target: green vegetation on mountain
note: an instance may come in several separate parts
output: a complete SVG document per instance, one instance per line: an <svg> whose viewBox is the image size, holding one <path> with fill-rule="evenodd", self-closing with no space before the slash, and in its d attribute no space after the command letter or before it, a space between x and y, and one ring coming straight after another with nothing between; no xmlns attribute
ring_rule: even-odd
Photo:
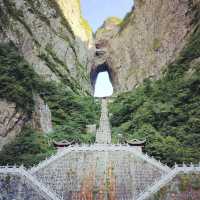
<svg viewBox="0 0 200 200"><path fill-rule="evenodd" d="M143 84L132 91L120 94L110 106L111 117L111 121L113 129L113 141L116 142L120 141L123 142L127 139L139 138L138 139L147 138L147 143L144 150L149 154L153 156L157 159L171 166L176 162L179 163L198 163L200 160L200 59L200 27L197 26L188 43L178 59L173 63L169 65L162 78L158 80L145 80Z"/></svg>
<svg viewBox="0 0 200 200"><path fill-rule="evenodd" d="M15 102L18 109L29 115L33 112L34 108L33 94L37 92L38 93L40 93L41 87L43 83L42 82L38 75L34 72L33 68L29 65L27 63L23 58L24 57L20 56L13 44L9 43L10 44L2 44L1 42L0 47L0 97L1 99L5 99L9 102Z"/></svg>
<svg viewBox="0 0 200 200"><path fill-rule="evenodd" d="M48 87L43 97L47 102L49 106L52 113L53 123L55 128L55 132L50 135L53 139L58 140L66 139L70 140L74 140L79 143L93 143L95 139L93 135L86 135L85 130L86 125L91 124L98 124L100 111L100 104L94 101L94 97L75 94L71 91L67 89L64 85L59 85L57 86L53 84Z"/></svg>
<svg viewBox="0 0 200 200"><path fill-rule="evenodd" d="M98 29L95 34L98 35L99 35L103 34L108 33L113 31L111 30L105 26L110 25L120 26L121 22L122 24L122 19L121 19L117 17L113 16L108 18L104 21L104 22L102 26L99 28Z"/></svg>
<svg viewBox="0 0 200 200"><path fill-rule="evenodd" d="M48 144L48 138L42 135L42 133L37 132L31 128L29 127L24 127L24 128L20 134L16 137L14 141L9 144L5 145L3 149L0 153L0 164L1 166L10 165L15 165L13 164L20 165L22 164L27 167L32 166L39 163L39 161L43 160L47 157L54 153L54 149Z"/></svg>
<svg viewBox="0 0 200 200"><path fill-rule="evenodd" d="M23 57L19 55L17 48L12 43L8 44L0 44L0 99L4 99L10 102L16 103L17 109L27 115L30 120L34 109L34 101L33 94L39 94L45 100L51 109L54 127L54 131L47 136L42 135L44 134L31 129L31 127L25 128L15 141L5 146L3 150L0 154L0 165L11 164L20 164L24 163L27 166L37 163L53 152L52 140L62 140L64 139L73 140L78 143L93 143L95 139L93 135L86 133L85 127L89 124L98 124L100 109L100 105L96 102L92 96L84 95L80 89L79 94L74 92L68 86L61 83L57 84L53 82L47 82L43 80L37 75L32 67L25 61Z"/></svg>
<svg viewBox="0 0 200 200"><path fill-rule="evenodd" d="M105 22L105 23L119 25L122 21L123 20L117 17L113 16L108 18L107 18Z"/></svg>

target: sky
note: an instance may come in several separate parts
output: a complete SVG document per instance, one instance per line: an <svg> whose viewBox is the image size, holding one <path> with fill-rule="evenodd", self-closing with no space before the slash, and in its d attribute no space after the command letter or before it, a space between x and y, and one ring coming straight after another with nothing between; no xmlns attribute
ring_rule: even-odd
<svg viewBox="0 0 200 200"><path fill-rule="evenodd" d="M130 11L133 5L133 0L81 0L82 12L84 18L88 21L94 32L102 25L105 20L106 19L111 16L115 16L123 19L127 13L128 12ZM113 88L111 83L109 79L109 76L107 72L103 72L98 75L95 87L95 92L94 96L96 97L100 97L111 96L113 92Z"/></svg>
<svg viewBox="0 0 200 200"><path fill-rule="evenodd" d="M102 72L100 73L99 73L96 81L95 90L94 96L97 97L102 97L111 96L113 92L113 88L111 82L110 83L108 72Z"/></svg>
<svg viewBox="0 0 200 200"><path fill-rule="evenodd" d="M133 5L133 0L81 0L82 12L83 15L86 20L88 20L94 32L102 25L104 20L109 17L111 16L115 16L121 18L123 18L126 14L126 13L130 11Z"/></svg>

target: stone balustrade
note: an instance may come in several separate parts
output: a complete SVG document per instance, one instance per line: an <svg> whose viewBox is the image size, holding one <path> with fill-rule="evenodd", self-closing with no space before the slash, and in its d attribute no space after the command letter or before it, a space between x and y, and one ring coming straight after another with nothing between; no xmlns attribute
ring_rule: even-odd
<svg viewBox="0 0 200 200"><path fill-rule="evenodd" d="M33 176L22 166L20 167L12 166L6 166L4 167L0 167L0 199L2 199L6 198L19 200L28 198L32 200L59 200L48 188L41 183ZM7 191L8 187L10 192L8 195ZM5 186L7 189L3 188Z"/></svg>
<svg viewBox="0 0 200 200"><path fill-rule="evenodd" d="M171 172L171 169L145 154L141 153L137 148L126 145L93 144L95 145L90 145L72 146L58 151L58 153L50 158L42 162L38 165L29 170L29 172L45 185L47 185L50 190L55 192L60 198L64 196L64 199L73 199L74 197L69 195L78 195L85 186L86 182L90 182L93 180L90 192L94 189L98 191L103 180L103 185L107 185L105 181L114 181L115 194L117 199L136 199L141 193L145 191L148 185L154 184L154 182L159 181L161 177ZM108 173L111 169L113 177L109 177ZM104 196L109 190L104 188Z"/></svg>
<svg viewBox="0 0 200 200"><path fill-rule="evenodd" d="M3 180L5 179L10 181L9 187L11 187L9 191L12 191L10 195L16 195L16 199L24 199L28 195L31 200L54 200L73 199L74 197L70 196L65 190L73 191L77 198L79 200L78 196L80 192L79 189L83 189L77 178L80 176L85 176L85 179L79 177L86 185L86 189L88 186L85 182L96 185L96 181L101 173L112 174L116 175L113 177L107 177L106 180L112 180L116 190L116 198L127 200L131 199L142 200L147 200L154 194L171 181L180 173L191 173L196 172L200 173L200 164L187 166L184 164L181 166L175 165L173 169L171 169L145 154L142 153L127 145L113 145L97 144L91 145L71 146L62 150L59 150L57 154L42 162L37 166L27 171L22 165L21 167L11 166L0 167L0 185L4 184ZM1 185L0 190L0 198L2 200L6 191ZM91 168L95 167L102 172L99 174L93 174ZM89 170L90 165L98 156L98 160ZM86 167L86 171L80 172L83 167ZM121 186L125 186L128 188L121 190ZM133 176L133 179L128 180L128 176ZM77 189L75 183L80 184ZM82 158L86 156L87 162ZM133 158L133 164L129 163ZM76 174L76 168L80 173ZM122 185L116 185L119 181ZM113 165L110 165L111 161L113 161ZM88 176L84 173L88 171ZM80 162L76 159L80 158ZM120 166L124 166L123 170ZM74 171L70 171L70 169L74 169ZM131 185L131 187L127 187L127 185ZM93 175L95 176L95 181L93 176ZM74 183L71 186L70 183ZM104 162L99 162L100 161L106 161Z"/></svg>
<svg viewBox="0 0 200 200"><path fill-rule="evenodd" d="M146 192L145 192L139 196L140 197L136 200L147 200L151 197L163 187L169 183L174 178L180 173L192 173L196 172L200 173L200 162L198 165L194 165L192 164L189 166L188 166L184 164L181 166L180 164L179 166L175 164L175 165L172 171L161 178L160 181L159 181L152 185L147 188Z"/></svg>
<svg viewBox="0 0 200 200"><path fill-rule="evenodd" d="M133 154L135 156L149 163L150 163L156 167L159 168L164 171L169 172L171 169L167 166L158 161L153 157L151 157L147 154L145 154L138 150L138 149L127 144L126 145L118 144L109 144L111 145L103 144L97 144L91 145L84 144L80 145L72 145L66 148L60 149L56 155L52 155L51 157L47 159L47 158L36 166L30 169L30 172L33 173L43 168L56 161L59 161L62 157L71 152L81 152L85 151L85 152L89 151L94 152L106 152L110 151L110 152L114 151L123 152L129 152Z"/></svg>

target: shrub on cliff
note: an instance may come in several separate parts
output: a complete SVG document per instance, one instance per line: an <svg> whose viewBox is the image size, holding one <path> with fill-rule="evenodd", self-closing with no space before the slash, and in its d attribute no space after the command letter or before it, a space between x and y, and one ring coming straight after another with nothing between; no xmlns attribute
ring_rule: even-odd
<svg viewBox="0 0 200 200"><path fill-rule="evenodd" d="M13 164L20 165L22 164L27 167L39 163L39 161L43 160L47 157L53 153L53 149L48 145L48 142L47 137L43 136L42 133L39 133L29 127L25 127L20 134L21 135L18 135L14 141L9 144L6 145L0 153L0 165L15 165Z"/></svg>
<svg viewBox="0 0 200 200"><path fill-rule="evenodd" d="M54 82L48 82L43 80L37 75L32 67L24 59L18 52L12 43L6 44L0 43L0 99L4 99L10 102L16 103L18 109L28 115L30 120L34 109L34 103L33 94L35 93L41 96L49 106L52 113L52 116L54 128L54 132L48 135L48 141L57 140L62 140L64 139L73 140L79 143L93 143L95 139L93 135L87 134L85 129L87 124L97 124L99 119L100 105L96 102L92 96L81 94L83 93L78 94L69 85L65 85L62 83L57 84ZM25 128L15 141L5 146L3 150L0 154L0 165L5 164L20 164L24 163L27 166L37 163L45 157L49 155L53 150L52 142L47 146L46 137L42 136L43 133L39 133L34 130Z"/></svg>
<svg viewBox="0 0 200 200"><path fill-rule="evenodd" d="M33 93L38 91L40 89L41 85L41 81L38 76L34 71L32 67L29 65L27 63L23 58L23 57L19 55L16 48L10 43L8 44L9 43L4 44L0 43L0 98L5 99L10 102L15 102L17 106L17 108L22 110L28 114L32 114L31 113L34 109Z"/></svg>
<svg viewBox="0 0 200 200"><path fill-rule="evenodd" d="M68 140L73 140L79 143L94 143L94 136L87 134L85 129L86 125L91 124L98 124L100 112L100 105L95 101L93 97L80 95L75 94L63 85L57 85L53 84L45 93L43 97L47 102L52 112L52 116L53 122L55 128L55 132L51 134L51 138L57 140L67 139Z"/></svg>
<svg viewBox="0 0 200 200"><path fill-rule="evenodd" d="M200 79L200 66L199 62L194 60L200 57L200 27L198 27L192 36L186 47L182 52L178 60L170 65L161 79L156 81L150 80L145 80L143 84L132 91L119 95L116 99L110 106L111 112L112 114L111 121L113 128L113 140L117 142L119 133L123 135L122 141L126 139L141 138L147 138L147 144L144 150L150 154L163 162L172 166L175 162L180 163L184 162L188 163L192 162L197 164L200 160Z"/></svg>

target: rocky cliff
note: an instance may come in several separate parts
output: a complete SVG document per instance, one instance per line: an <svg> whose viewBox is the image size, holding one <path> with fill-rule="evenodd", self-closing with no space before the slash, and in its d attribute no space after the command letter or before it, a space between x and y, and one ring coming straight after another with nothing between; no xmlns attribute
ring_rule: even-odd
<svg viewBox="0 0 200 200"><path fill-rule="evenodd" d="M91 82L94 90L95 86L95 84L97 79L98 73L104 71L108 71L110 79L113 85L116 86L117 84L116 82L115 84L116 76L116 75L112 69L108 64L109 56L110 58L110 52L107 50L111 48L110 43L110 42L114 36L115 37L120 30L120 25L122 22L122 20L116 17L110 17L104 21L103 25L99 28L95 34L95 38L96 54L95 52L92 64L93 63L90 74L91 76Z"/></svg>
<svg viewBox="0 0 200 200"><path fill-rule="evenodd" d="M91 58L93 55L93 43L92 32L88 24L83 18L81 14L80 1L78 0L27 0L0 0L0 43L4 45L11 44L16 47L18 52L28 64L32 67L39 77L45 81L50 81L63 84L69 89L82 94L90 92L89 69ZM3 78L3 74L0 74L1 78L0 113L0 148L19 133L24 124L31 120L33 127L44 132L52 131L51 116L51 111L46 103L38 94L30 95L35 104L33 113L31 117L17 109L16 101L20 100L12 98L13 94L5 95L9 93L7 90L3 96L3 84L8 85ZM0 51L1 55L5 60L1 62L1 70L6 62L7 69L13 68L13 63L14 57L10 63L6 57L3 46ZM3 73L9 76L13 73L7 73L4 68ZM18 78L15 71L15 79L20 79L20 74ZM20 95L23 97L23 92L19 90ZM17 63L23 59L18 57ZM27 89L24 99L25 101L28 91ZM26 79L32 79L32 77L27 77L24 75ZM24 68L23 73L27 70Z"/></svg>
<svg viewBox="0 0 200 200"><path fill-rule="evenodd" d="M117 92L130 90L135 87L145 79L151 77L157 79L161 76L161 72L165 69L168 64L175 60L185 45L188 39L195 28L195 26L198 21L198 15L195 13L199 11L199 0L184 0L186 1L178 0L171 0L167 1L157 0L153 1L149 0L135 0L134 6L131 12L127 14L123 22L119 23L120 28L117 34L114 32L111 39L107 40L107 36L102 40L103 36L101 34L101 41L104 41L106 45L106 55L104 55L103 62L106 62L112 70L112 79L115 89ZM98 36L96 43L99 42ZM103 32L106 33L106 27Z"/></svg>
<svg viewBox="0 0 200 200"><path fill-rule="evenodd" d="M171 0L167 1L157 0L135 0L134 7L127 15L123 21L114 17L109 18L96 33L96 53L94 57L94 52L92 32L88 24L81 16L80 0L0 0L0 111L0 143L5 144L1 141L10 141L5 139L17 135L25 123L30 122L35 129L47 132L52 129L51 120L51 110L54 114L54 124L63 126L65 121L68 128L74 126L79 127L78 124L85 120L81 127L81 133L86 120L82 117L77 123L67 124L78 117L71 114L71 107L77 109L77 99L69 91L78 94L85 94L90 92L90 79L94 87L98 73L107 70L113 83L114 89L118 92L130 90L143 82L144 79L151 77L157 79L161 76L161 72L172 62L177 58L194 31L197 23L199 22L199 0ZM64 85L64 87L53 87L42 90L45 84L38 81L38 77L43 80ZM87 105L81 102L80 107L86 108L89 104ZM30 66L37 75L37 76L31 71ZM10 51L11 45L15 50ZM22 57L16 56L17 52Z"/></svg>
<svg viewBox="0 0 200 200"><path fill-rule="evenodd" d="M129 38L130 46L132 42L142 41L131 48L125 38L123 38L124 42L117 48L120 53L117 57L112 57L113 54L110 54L111 59L117 60L123 60L127 66L122 65L124 68L115 69L118 71L117 75L119 79L119 91L133 89L119 94L110 105L112 132L113 142L118 142L118 133L122 133L122 142L136 138L141 139L146 138L147 142L145 146L144 151L172 167L176 163L198 163L200 156L199 154L200 150L199 135L200 103L200 90L199 92L200 79L200 1L195 1L191 2L190 9L187 14L182 14L182 22L178 10L181 8L186 11L182 6L188 6L188 1L174 1L169 5L180 2L174 12L175 17L171 19L160 42L155 42L155 51L148 49L153 37L150 32L145 37L141 34L138 40L133 34L134 41ZM128 31L130 27L128 21L127 24L118 36L125 34L128 38ZM157 27L159 31L155 36L161 34L161 26L169 16L164 19L158 18L164 22ZM150 61L151 56L156 59L155 68L152 68ZM180 17L180 22L175 25L174 23ZM170 1L162 1L164 5ZM183 24L187 17L189 21L185 21L187 25ZM127 49L123 46L126 41ZM150 10L145 10L150 12L152 8L149 6ZM135 32L139 30L136 26ZM113 41L118 41L116 37ZM163 14L167 8L162 11ZM110 66L114 67L111 62ZM154 26L155 20L152 22ZM178 24L182 24L181 28ZM144 44L141 39L143 37ZM141 73L143 69L145 73ZM161 11L163 6L160 6ZM124 51L121 51L121 46ZM145 77L149 78L144 80Z"/></svg>
<svg viewBox="0 0 200 200"><path fill-rule="evenodd" d="M79 80L84 89L88 89L87 71L86 67L88 63L89 53L88 48L90 48L92 44L92 32L85 26L87 25L81 15L80 6L80 2L77 0L71 0L67 1L61 0L57 1L51 0L44 0L46 1L39 0L35 1L29 0L0 0L0 7L1 14L0 21L0 30L1 28L0 39L1 42L12 41L17 47L26 60L32 65L38 74L48 80L63 81L67 83L76 84L76 80Z"/></svg>

